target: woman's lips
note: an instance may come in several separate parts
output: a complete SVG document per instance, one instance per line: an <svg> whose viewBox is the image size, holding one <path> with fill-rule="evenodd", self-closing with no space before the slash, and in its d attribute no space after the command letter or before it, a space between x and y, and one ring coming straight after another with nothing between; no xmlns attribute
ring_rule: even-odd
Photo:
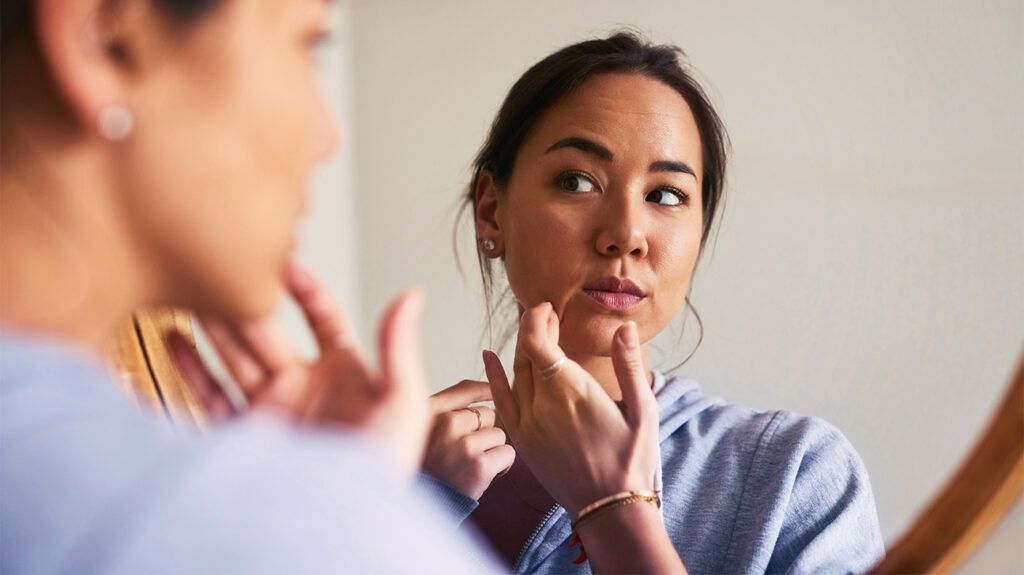
<svg viewBox="0 0 1024 575"><path fill-rule="evenodd" d="M620 278L613 276L608 276L589 282L584 286L582 291L590 298L608 311L619 312L627 311L635 306L646 297L647 293L629 278Z"/></svg>
<svg viewBox="0 0 1024 575"><path fill-rule="evenodd" d="M608 291L592 289L584 289L583 292L594 301L609 311L620 312L628 311L637 305L645 297L634 294L614 291Z"/></svg>

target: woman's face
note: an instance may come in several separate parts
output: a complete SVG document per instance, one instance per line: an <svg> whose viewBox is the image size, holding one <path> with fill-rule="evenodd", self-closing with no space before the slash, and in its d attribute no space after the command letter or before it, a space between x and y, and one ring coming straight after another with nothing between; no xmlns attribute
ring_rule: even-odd
<svg viewBox="0 0 1024 575"><path fill-rule="evenodd" d="M137 128L126 142L116 173L135 233L161 282L175 292L170 298L207 312L234 317L249 317L267 312L278 297L282 267L294 247L295 226L306 205L308 179L315 165L333 150L338 137L317 85L314 46L325 34L329 16L328 1L316 0L260 1L226 0L207 14L179 29L173 27L141 49L148 65L128 103L137 116Z"/></svg>
<svg viewBox="0 0 1024 575"><path fill-rule="evenodd" d="M500 194L496 214L511 288L521 306L530 307L549 300L561 319L560 344L568 354L609 355L613 333L625 320L635 320L643 343L664 329L684 303L699 252L702 229L701 179L702 169L701 140L690 108L679 94L659 81L637 74L606 74L593 77L542 115L519 151L509 183Z"/></svg>

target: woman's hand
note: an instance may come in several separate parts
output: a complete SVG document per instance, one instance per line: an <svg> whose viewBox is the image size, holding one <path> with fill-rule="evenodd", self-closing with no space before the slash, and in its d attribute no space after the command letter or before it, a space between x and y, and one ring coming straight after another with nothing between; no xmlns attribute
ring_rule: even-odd
<svg viewBox="0 0 1024 575"><path fill-rule="evenodd" d="M621 409L592 377L576 363L567 359L558 346L559 320L548 303L525 311L521 322L514 366L515 384L511 387L498 357L485 350L484 360L498 414L516 449L545 488L576 520L582 507L619 492L652 490L658 459L658 409L644 364L635 324L627 322L613 335L612 362L623 394ZM658 510L645 502L617 507L579 526L576 543L582 542L594 573L619 573L686 574L686 570L662 522Z"/></svg>
<svg viewBox="0 0 1024 575"><path fill-rule="evenodd" d="M489 383L469 380L465 380L430 397L429 406L434 418L422 469L432 476L452 486L473 499L478 501L496 476L508 470L514 462L515 450L506 443L506 436L503 430L495 426L495 411L485 406L468 407L473 403L492 399Z"/></svg>
<svg viewBox="0 0 1024 575"><path fill-rule="evenodd" d="M546 303L526 311L521 320L514 367L514 384L511 388L499 358L491 352L484 351L484 360L498 414L516 450L550 494L575 518L583 507L604 497L628 490L652 490L658 460L658 409L644 365L635 324L629 321L615 332L612 347L612 359L622 392L623 408L619 407L592 376L576 363L567 359L558 345L559 321L550 304Z"/></svg>
<svg viewBox="0 0 1024 575"><path fill-rule="evenodd" d="M248 403L248 411L276 414L301 425L337 427L360 431L383 443L404 472L411 476L421 464L430 417L425 403L426 387L418 325L423 307L423 296L415 290L398 295L386 312L379 327L380 370L374 369L364 357L340 309L326 289L307 271L291 264L285 277L288 290L301 308L318 343L321 355L311 362L302 357L280 327L269 318L232 324L215 318L201 318L202 325ZM222 385L209 372L194 347L176 333L167 337L179 371L205 407L212 422L240 414Z"/></svg>

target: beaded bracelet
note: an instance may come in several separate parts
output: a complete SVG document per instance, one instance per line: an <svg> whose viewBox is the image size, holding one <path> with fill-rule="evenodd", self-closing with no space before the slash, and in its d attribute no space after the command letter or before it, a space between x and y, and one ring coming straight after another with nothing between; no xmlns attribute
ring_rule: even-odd
<svg viewBox="0 0 1024 575"><path fill-rule="evenodd" d="M625 491L601 499L584 507L580 512L576 520L572 522L572 535L567 546L571 549L579 545L581 553L573 560L573 564L580 564L587 560L587 555L577 531L579 526L585 522L615 508L639 502L650 502L660 508L661 503L659 491Z"/></svg>

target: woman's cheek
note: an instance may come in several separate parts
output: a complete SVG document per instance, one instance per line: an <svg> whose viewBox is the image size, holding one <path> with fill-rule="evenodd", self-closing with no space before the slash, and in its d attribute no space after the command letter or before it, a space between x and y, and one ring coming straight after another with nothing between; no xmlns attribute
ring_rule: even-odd
<svg viewBox="0 0 1024 575"><path fill-rule="evenodd" d="M532 307L553 299L552 282L546 261L538 250L521 244L517 250L512 253L506 262L506 268L509 284L513 294L520 305L526 308Z"/></svg>
<svg viewBox="0 0 1024 575"><path fill-rule="evenodd" d="M585 215L577 213L566 213L553 210L536 218L535 240L532 249L537 258L536 269L544 280L547 299L556 305L564 299L569 286L579 282L581 274L587 274L586 263L588 258L587 245L583 237L584 231L580 223L588 220Z"/></svg>
<svg viewBox="0 0 1024 575"><path fill-rule="evenodd" d="M559 298L559 287L565 269L560 263L564 253L562 249L561 231L551 226L549 215L541 213L527 213L511 220L519 224L510 229L506 241L506 270L510 287L518 302L524 307L531 307L546 301L556 302Z"/></svg>

